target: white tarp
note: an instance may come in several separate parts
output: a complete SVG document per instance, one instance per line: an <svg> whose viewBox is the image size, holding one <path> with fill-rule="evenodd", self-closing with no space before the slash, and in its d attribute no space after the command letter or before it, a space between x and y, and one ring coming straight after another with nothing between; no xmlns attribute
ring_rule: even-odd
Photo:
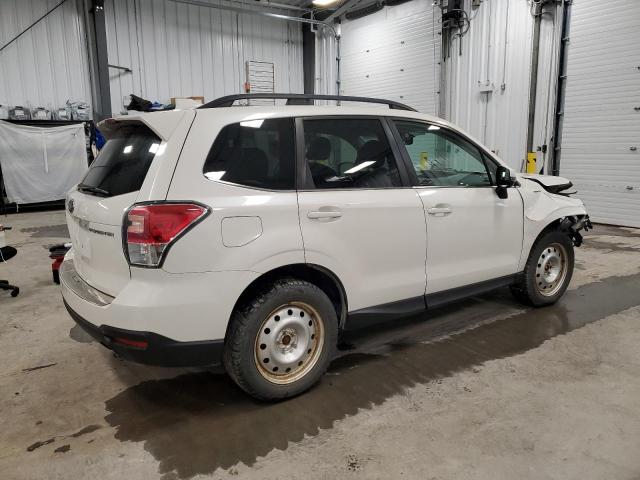
<svg viewBox="0 0 640 480"><path fill-rule="evenodd" d="M84 124L44 128L18 125L0 120L0 163L8 200L19 204L51 201L63 199L68 191L82 179L88 168Z"/></svg>

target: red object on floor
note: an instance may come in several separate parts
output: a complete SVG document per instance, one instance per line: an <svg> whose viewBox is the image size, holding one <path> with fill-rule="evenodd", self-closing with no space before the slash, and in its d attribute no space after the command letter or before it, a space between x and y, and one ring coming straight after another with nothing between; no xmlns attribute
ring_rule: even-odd
<svg viewBox="0 0 640 480"><path fill-rule="evenodd" d="M59 284L60 282L59 273L59 269L69 248L62 245L55 245L49 249L50 251L50 258L53 259L52 266L52 271L53 279L54 283Z"/></svg>
<svg viewBox="0 0 640 480"><path fill-rule="evenodd" d="M52 271L54 279L54 282L59 284L59 270L60 266L63 262L64 256L58 258L57 259L56 257L52 263Z"/></svg>

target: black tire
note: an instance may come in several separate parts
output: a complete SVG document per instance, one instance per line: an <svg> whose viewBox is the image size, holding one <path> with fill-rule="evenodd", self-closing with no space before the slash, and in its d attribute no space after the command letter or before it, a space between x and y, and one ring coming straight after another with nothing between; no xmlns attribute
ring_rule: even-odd
<svg viewBox="0 0 640 480"><path fill-rule="evenodd" d="M338 335L338 322L336 312L332 303L325 293L317 286L308 282L292 278L283 278L276 281L259 290L253 298L237 308L232 315L226 338L223 359L226 371L239 387L255 398L262 400L279 400L297 395L311 388L322 376L335 355ZM282 373L274 374L267 372L259 360L259 351L258 340L268 328L263 328L266 324L279 316L273 313L292 304L310 307L315 311L306 317L313 318L314 326L322 330L323 343L316 339L316 350L304 360L310 362L303 367L295 367L293 373L298 368L300 377L289 379L290 383L274 383ZM274 345L283 345L275 342L276 328L273 328ZM319 338L320 334L313 334L308 339ZM301 311L297 313L301 318L305 312ZM273 379L266 378L273 374ZM312 321L308 320L310 326Z"/></svg>
<svg viewBox="0 0 640 480"><path fill-rule="evenodd" d="M564 294L571 280L574 268L574 253L573 242L567 234L557 230L550 230L542 235L533 246L524 269L519 275L511 290L514 297L524 304L537 307L553 304ZM546 293L540 279L540 268L544 266L538 263L542 255L546 254L545 249L554 254L554 245L562 247L566 256L566 271L562 279L553 289Z"/></svg>

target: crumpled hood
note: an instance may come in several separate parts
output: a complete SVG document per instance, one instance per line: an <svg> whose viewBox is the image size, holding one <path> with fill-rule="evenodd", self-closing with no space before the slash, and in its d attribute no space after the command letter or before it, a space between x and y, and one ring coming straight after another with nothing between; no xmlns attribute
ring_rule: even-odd
<svg viewBox="0 0 640 480"><path fill-rule="evenodd" d="M516 176L519 180L530 180L542 186L547 191L551 193L564 195L568 194L575 193L575 190L571 191L566 191L573 186L571 181L563 177L547 175L523 173L517 173Z"/></svg>
<svg viewBox="0 0 640 480"><path fill-rule="evenodd" d="M545 187L550 187L564 185L570 185L571 181L563 177L547 175L536 174L522 173L516 173L517 176L535 181Z"/></svg>

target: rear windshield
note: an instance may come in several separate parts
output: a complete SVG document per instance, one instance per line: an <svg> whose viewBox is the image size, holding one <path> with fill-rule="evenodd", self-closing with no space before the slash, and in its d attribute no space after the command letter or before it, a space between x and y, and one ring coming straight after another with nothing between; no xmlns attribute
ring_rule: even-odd
<svg viewBox="0 0 640 480"><path fill-rule="evenodd" d="M117 130L106 143L79 186L79 190L104 196L116 196L140 190L152 161L159 148L161 141L148 127L140 124L124 126Z"/></svg>

